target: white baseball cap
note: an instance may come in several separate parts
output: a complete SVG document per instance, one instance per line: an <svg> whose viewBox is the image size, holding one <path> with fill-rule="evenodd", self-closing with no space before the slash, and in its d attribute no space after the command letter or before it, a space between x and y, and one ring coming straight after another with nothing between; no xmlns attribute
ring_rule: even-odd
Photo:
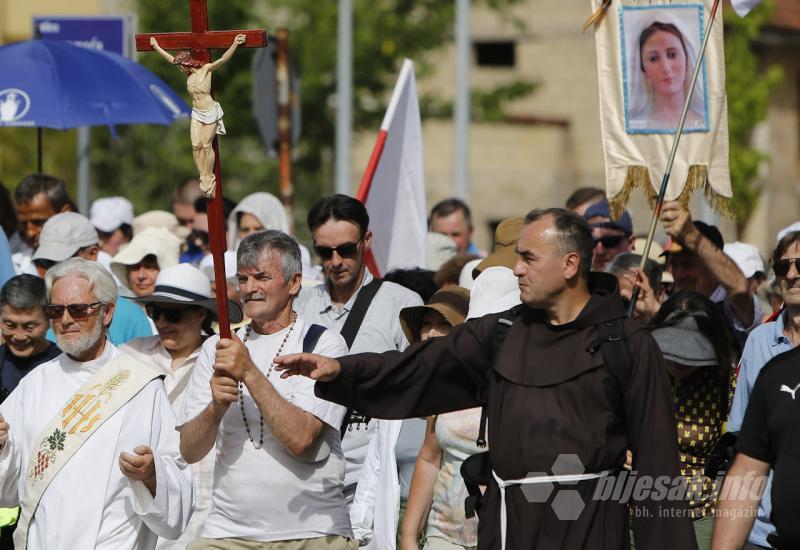
<svg viewBox="0 0 800 550"><path fill-rule="evenodd" d="M39 238L39 245L31 260L48 260L59 262L72 257L82 248L99 243L97 232L89 219L77 213L71 212L64 212L51 217L44 225Z"/></svg>
<svg viewBox="0 0 800 550"><path fill-rule="evenodd" d="M746 243L738 241L724 245L724 252L735 262L746 278L749 278L759 272L766 274L764 262L756 246Z"/></svg>
<svg viewBox="0 0 800 550"><path fill-rule="evenodd" d="M123 197L116 196L97 199L92 204L90 210L90 220L93 226L99 230L106 233L110 233L116 230L123 224L132 225L134 219L133 206L131 202Z"/></svg>

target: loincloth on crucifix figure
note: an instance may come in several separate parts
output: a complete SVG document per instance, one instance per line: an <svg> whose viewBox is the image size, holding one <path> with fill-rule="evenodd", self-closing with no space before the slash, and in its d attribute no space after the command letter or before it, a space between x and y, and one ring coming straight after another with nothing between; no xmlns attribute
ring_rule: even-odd
<svg viewBox="0 0 800 550"><path fill-rule="evenodd" d="M214 70L229 60L238 46L245 43L245 34L239 34L225 53L216 61L208 63L193 59L189 51L178 52L174 57L160 47L156 39L151 36L150 45L169 62L176 65L187 77L187 89L192 100L192 108L190 130L193 157L199 173L200 187L206 197L213 198L215 193L216 179L214 171L215 157L213 142L216 135L225 135L226 131L222 120L223 112L219 102L215 101L211 93L211 75Z"/></svg>

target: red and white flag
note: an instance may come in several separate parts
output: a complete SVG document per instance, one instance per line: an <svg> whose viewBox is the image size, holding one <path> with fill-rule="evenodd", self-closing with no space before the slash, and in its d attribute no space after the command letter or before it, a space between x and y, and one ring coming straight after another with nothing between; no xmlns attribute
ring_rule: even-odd
<svg viewBox="0 0 800 550"><path fill-rule="evenodd" d="M748 13L762 3L762 0L731 0L732 7L739 16L742 17L746 16Z"/></svg>
<svg viewBox="0 0 800 550"><path fill-rule="evenodd" d="M426 208L420 112L415 82L413 63L405 59L356 198L366 205L370 218L370 228L373 234L371 253L367 255L368 266L375 276L381 276L392 269L426 267L427 212Z"/></svg>

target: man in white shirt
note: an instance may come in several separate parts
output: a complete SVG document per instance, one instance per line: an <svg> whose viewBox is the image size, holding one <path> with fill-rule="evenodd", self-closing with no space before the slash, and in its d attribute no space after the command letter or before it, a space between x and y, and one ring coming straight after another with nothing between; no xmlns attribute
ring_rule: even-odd
<svg viewBox="0 0 800 550"><path fill-rule="evenodd" d="M338 431L346 409L315 397L312 380L283 379L273 372L273 357L305 348L309 331L318 335L317 343L309 349L324 350L337 357L348 353L342 337L330 330L319 331L292 311L292 303L301 286L302 268L299 246L292 237L279 231L269 230L247 236L238 247L237 275L245 313L253 321L249 327L240 329L234 339L209 338L203 346L190 380L179 422L182 455L191 463L201 459L216 444L217 452L212 508L199 540L189 545L190 550L245 548L292 550L355 549L343 496L344 462Z"/></svg>
<svg viewBox="0 0 800 550"><path fill-rule="evenodd" d="M366 265L366 252L370 248L372 235L369 229L369 216L365 207L357 200L344 195L332 195L317 202L308 213L308 225L314 239L314 248L322 263L325 276L325 284L302 290L294 307L301 317L341 333L346 326L358 297L371 286L381 282L374 280ZM350 353L400 351L409 346L399 321L399 313L403 308L423 305L422 299L415 293L392 282L383 282L375 293L350 346ZM345 493L349 504L353 501L370 441L382 423L353 411L348 422L342 443L347 463ZM354 524L361 523L358 512L350 515Z"/></svg>
<svg viewBox="0 0 800 550"><path fill-rule="evenodd" d="M51 268L45 278L50 302L44 309L52 321L58 345L65 353L41 365L24 378L0 408L0 506L21 506L20 520L14 535L15 548L70 550L79 548L152 550L158 536L176 538L184 530L192 511L193 495L191 473L179 454L179 440L174 430L175 417L167 399L160 373L124 354L106 339L106 331L112 319L117 295L112 275L96 262L74 257Z"/></svg>
<svg viewBox="0 0 800 550"><path fill-rule="evenodd" d="M141 296L135 300L145 305L146 311L156 327L157 335L133 339L122 346L121 350L159 369L165 376L165 384L168 397L176 414L180 414L189 380L205 339L214 333L210 326L217 318L217 305L211 294L211 286L207 277L198 269L188 264L181 264L160 270L156 280L154 292L147 296ZM203 459L192 465L195 488L195 511L185 531L178 540L158 539L157 550L184 549L187 544L198 538L210 510L214 468L216 456L213 448ZM242 317L241 309L235 303L229 303L229 317L233 323L240 322Z"/></svg>

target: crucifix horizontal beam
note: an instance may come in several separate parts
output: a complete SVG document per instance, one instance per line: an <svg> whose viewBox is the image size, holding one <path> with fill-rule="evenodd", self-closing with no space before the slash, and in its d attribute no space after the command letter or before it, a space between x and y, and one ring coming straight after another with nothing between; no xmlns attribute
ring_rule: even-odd
<svg viewBox="0 0 800 550"><path fill-rule="evenodd" d="M227 49L232 43L235 37L239 34L245 35L247 41L239 47L252 48L264 47L268 44L265 30L232 30L228 31L183 32L163 33L145 33L136 35L136 51L152 51L149 41L151 37L155 37L163 49L170 50L193 49L191 50Z"/></svg>

